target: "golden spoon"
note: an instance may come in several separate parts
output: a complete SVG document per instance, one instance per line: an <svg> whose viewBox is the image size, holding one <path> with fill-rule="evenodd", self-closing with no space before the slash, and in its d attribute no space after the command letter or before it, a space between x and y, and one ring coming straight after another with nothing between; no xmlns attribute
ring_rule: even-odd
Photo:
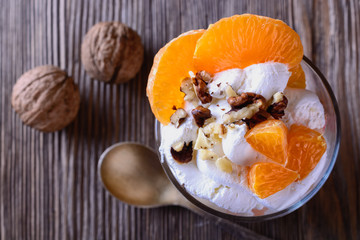
<svg viewBox="0 0 360 240"><path fill-rule="evenodd" d="M170 182L162 169L160 162L156 153L151 149L143 145L136 143L126 142L113 145L104 151L100 158L98 168L101 179L105 188L114 196L123 202L134 206L147 208L156 207L167 205L184 205L188 206L190 202L186 200Z"/></svg>
<svg viewBox="0 0 360 240"><path fill-rule="evenodd" d="M176 205L184 207L193 211L198 214L214 220L217 225L241 238L248 239L269 239L242 226L227 220L218 218L206 213L191 203L181 195L168 179L162 168L157 154L151 149L141 144L128 142L123 142L111 146L104 151L99 160L98 167L100 178L105 188L114 196L123 202L137 207L148 208L158 207L168 205Z"/></svg>

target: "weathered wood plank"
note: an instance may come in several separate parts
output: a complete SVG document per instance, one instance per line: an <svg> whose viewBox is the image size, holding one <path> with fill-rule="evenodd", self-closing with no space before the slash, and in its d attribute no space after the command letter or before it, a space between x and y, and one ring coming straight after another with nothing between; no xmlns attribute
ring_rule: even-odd
<svg viewBox="0 0 360 240"><path fill-rule="evenodd" d="M360 37L360 2L355 0L325 0L304 1L286 0L256 1L174 0L131 1L125 0L84 1L44 0L2 0L0 4L0 201L0 239L231 239L236 239L236 234L231 234L219 228L216 224L185 209L174 207L167 207L156 209L139 209L120 203L103 189L97 175L96 165L101 152L108 146L119 141L138 141L154 147L154 119L145 95L146 79L151 67L154 54L168 41L182 32L197 28L205 28L220 18L247 12L260 14L284 20L298 32L303 42L305 54L312 59L328 79L337 97L342 117L343 138L338 161L330 178L317 195L302 208L283 218L266 222L243 225L269 237L279 239L358 239L360 235L360 183L360 111L358 104L360 93ZM82 100L79 114L74 123L61 132L44 134L23 125L11 107L10 98L13 84L21 74L31 68L43 64L58 65L72 75L79 86ZM136 30L142 37L145 50L145 59L140 73L129 83L117 86L108 85L89 78L82 67L80 59L80 48L83 37L89 28L98 21L122 21Z"/></svg>

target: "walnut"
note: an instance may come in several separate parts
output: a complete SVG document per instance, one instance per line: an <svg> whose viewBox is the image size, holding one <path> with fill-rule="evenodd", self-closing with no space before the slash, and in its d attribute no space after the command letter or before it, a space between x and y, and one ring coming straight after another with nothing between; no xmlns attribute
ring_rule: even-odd
<svg viewBox="0 0 360 240"><path fill-rule="evenodd" d="M209 83L213 81L213 79L210 73L207 72L203 70L203 71L198 72L197 71L196 76L201 79L207 83Z"/></svg>
<svg viewBox="0 0 360 240"><path fill-rule="evenodd" d="M178 108L172 115L170 118L170 122L177 128L182 124L187 116L187 114L185 110L181 108Z"/></svg>
<svg viewBox="0 0 360 240"><path fill-rule="evenodd" d="M216 118L212 116L211 117L206 119L204 122L203 126L205 126L211 124L216 121Z"/></svg>
<svg viewBox="0 0 360 240"><path fill-rule="evenodd" d="M218 157L218 155L214 152L210 150L206 149L200 149L198 150L199 156L198 154L199 158L199 159L206 160L216 160Z"/></svg>
<svg viewBox="0 0 360 240"><path fill-rule="evenodd" d="M204 106L199 106L194 109L193 108L192 112L191 112L195 120L196 124L200 127L202 127L204 124L206 119L207 119L211 117L211 111L209 109L202 107Z"/></svg>
<svg viewBox="0 0 360 240"><path fill-rule="evenodd" d="M261 102L260 109L264 110L266 106L266 102L265 98L261 95L253 93L247 92L245 92L238 96L229 97L227 100L230 105L232 108L232 110L239 109L240 109L249 105L250 104L259 102L260 104Z"/></svg>
<svg viewBox="0 0 360 240"><path fill-rule="evenodd" d="M208 149L212 147L213 145L212 141L206 136L203 130L203 128L199 128L197 137L194 148L195 150L204 149Z"/></svg>
<svg viewBox="0 0 360 240"><path fill-rule="evenodd" d="M212 122L204 127L203 130L204 134L209 137L212 141L216 142L220 142L222 137L224 137L226 133L226 129L224 125L216 122Z"/></svg>
<svg viewBox="0 0 360 240"><path fill-rule="evenodd" d="M215 163L216 167L222 171L227 173L231 173L233 169L232 168L232 164L230 160L227 157L223 156L225 157L218 158Z"/></svg>
<svg viewBox="0 0 360 240"><path fill-rule="evenodd" d="M194 78L192 79L194 84L197 95L197 96L202 103L203 104L210 103L212 100L212 96L209 94L207 86L207 82L205 81L203 75L205 75L198 72ZM205 78L205 79L209 80L206 78Z"/></svg>
<svg viewBox="0 0 360 240"><path fill-rule="evenodd" d="M237 94L230 85L228 85L225 90L226 95L229 97L233 97L238 96Z"/></svg>
<svg viewBox="0 0 360 240"><path fill-rule="evenodd" d="M80 96L78 88L71 77L70 77L62 70L54 66L46 65L48 66L39 66L23 74L14 85L12 95L12 105L14 109L19 115L21 119L24 123L41 131L47 132L51 132L59 130L63 128L73 121L77 114L80 103Z"/></svg>
<svg viewBox="0 0 360 240"><path fill-rule="evenodd" d="M257 102L258 103L253 103L247 106L240 109L232 110L231 110L223 115L222 120L223 118L223 123L226 124L237 122L244 119L251 118L260 110L261 103Z"/></svg>
<svg viewBox="0 0 360 240"><path fill-rule="evenodd" d="M176 143L171 146L175 151L179 152L183 149L185 142L178 142Z"/></svg>
<svg viewBox="0 0 360 240"><path fill-rule="evenodd" d="M227 100L230 105L232 108L230 111L223 115L223 120L225 124L227 124L239 121L245 119L251 119L258 111L267 109L266 108L266 101L264 97L260 95L253 93L247 92L237 96L229 97Z"/></svg>
<svg viewBox="0 0 360 240"><path fill-rule="evenodd" d="M184 93L185 93L184 101L192 101L196 96L193 86L191 78L185 78L181 83L180 91Z"/></svg>
<svg viewBox="0 0 360 240"><path fill-rule="evenodd" d="M139 71L143 61L144 50L139 35L134 30L119 22L100 22L92 27L85 36L81 48L81 60L85 69L90 76L101 81L113 83L124 83L135 77L135 76Z"/></svg>
<svg viewBox="0 0 360 240"><path fill-rule="evenodd" d="M176 151L172 146L170 150L170 151L174 160L175 160L180 163L187 163L191 161L192 159L193 150L192 145L192 141L187 144L185 143L180 151Z"/></svg>
<svg viewBox="0 0 360 240"><path fill-rule="evenodd" d="M272 119L272 117L269 113L264 110L259 110L256 114L249 119L250 118L243 119L243 120L247 125L250 129L254 127L257 124L269 119Z"/></svg>
<svg viewBox="0 0 360 240"><path fill-rule="evenodd" d="M275 93L273 97L273 101L271 105L267 108L267 112L271 114L275 119L280 119L284 116L285 112L284 110L286 109L288 103L288 99L280 92L276 93Z"/></svg>

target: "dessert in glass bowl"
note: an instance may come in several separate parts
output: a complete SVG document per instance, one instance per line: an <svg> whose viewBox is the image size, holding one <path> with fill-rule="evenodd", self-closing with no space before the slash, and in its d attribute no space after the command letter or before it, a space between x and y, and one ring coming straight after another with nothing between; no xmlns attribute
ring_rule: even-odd
<svg viewBox="0 0 360 240"><path fill-rule="evenodd" d="M339 116L335 99L326 81L318 70L306 58L303 62L303 48L298 34L282 21L255 15L245 14L225 18L209 26L208 30L193 30L182 34L165 45L157 54L148 80L147 93L152 110L159 123L158 127L161 144L159 150L163 167L176 187L193 203L204 210L222 217L249 218L270 218L283 215L297 209L315 194L327 178L335 161L339 145Z"/></svg>

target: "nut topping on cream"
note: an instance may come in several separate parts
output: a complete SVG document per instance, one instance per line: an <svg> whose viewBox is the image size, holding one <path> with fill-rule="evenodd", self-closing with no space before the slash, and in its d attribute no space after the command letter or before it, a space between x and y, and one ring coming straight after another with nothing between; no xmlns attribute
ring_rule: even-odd
<svg viewBox="0 0 360 240"><path fill-rule="evenodd" d="M171 149L171 154L172 156L177 162L182 163L187 163L191 161L192 159L193 150L192 146L192 142L188 143L189 144L184 143L182 148L180 151L176 151L172 146Z"/></svg>
<svg viewBox="0 0 360 240"><path fill-rule="evenodd" d="M170 118L170 122L177 128L182 124L187 116L187 114L185 110L181 108L178 108L174 113Z"/></svg>
<svg viewBox="0 0 360 240"><path fill-rule="evenodd" d="M248 119L248 118L242 120L247 124L247 125L250 129L254 127L257 124L269 119L273 119L271 115L267 111L263 110L260 109L252 118Z"/></svg>
<svg viewBox="0 0 360 240"><path fill-rule="evenodd" d="M249 105L253 103L260 103L259 107L261 107L261 109L265 109L266 103L266 101L264 97L258 94L247 92L245 92L238 96L229 97L227 100L233 110L236 109L240 109Z"/></svg>
<svg viewBox="0 0 360 240"><path fill-rule="evenodd" d="M210 78L208 73L204 73L204 71L196 73L196 75L192 80L195 87L196 92L197 96L203 105L204 104L209 103L212 101L212 97L209 93L207 85L208 82L210 82L211 78Z"/></svg>
<svg viewBox="0 0 360 240"><path fill-rule="evenodd" d="M197 107L191 111L192 114L195 120L196 124L200 127L202 127L204 124L206 119L209 119L211 116L211 111L208 109L203 107L203 106L199 106Z"/></svg>
<svg viewBox="0 0 360 240"><path fill-rule="evenodd" d="M225 90L225 92L228 98L229 97L233 97L237 96L237 94L233 89L231 86L227 86Z"/></svg>
<svg viewBox="0 0 360 240"><path fill-rule="evenodd" d="M257 101L257 102L250 104L238 110L237 109L233 110L230 111L223 115L223 120L224 124L227 124L237 122L243 119L249 119L253 117L259 110L263 108L263 104L261 101Z"/></svg>
<svg viewBox="0 0 360 240"><path fill-rule="evenodd" d="M280 119L285 115L285 111L284 111L287 106L288 102L288 100L283 93L279 92L278 92L273 95L273 99L272 104L268 107L267 112L268 112L276 119Z"/></svg>
<svg viewBox="0 0 360 240"><path fill-rule="evenodd" d="M194 100L196 96L192 82L191 78L186 78L181 82L180 91L184 93L185 93L184 101L192 101Z"/></svg>

